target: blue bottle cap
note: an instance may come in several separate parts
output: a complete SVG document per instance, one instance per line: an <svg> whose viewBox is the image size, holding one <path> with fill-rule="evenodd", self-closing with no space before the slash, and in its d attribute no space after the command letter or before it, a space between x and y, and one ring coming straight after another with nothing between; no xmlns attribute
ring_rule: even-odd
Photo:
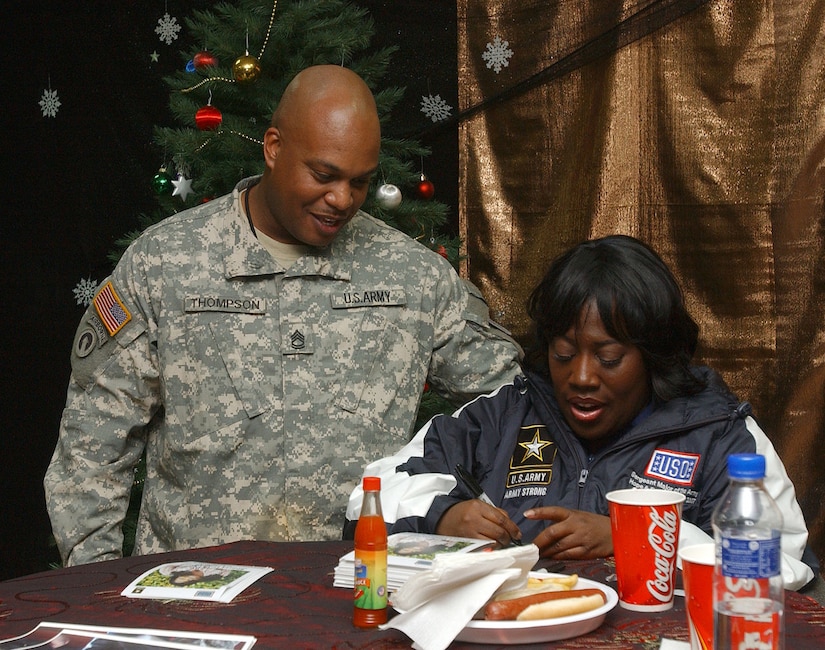
<svg viewBox="0 0 825 650"><path fill-rule="evenodd" d="M764 478L766 465L764 456L759 454L733 454L728 456L728 472L730 477L734 479L747 480L756 480Z"/></svg>

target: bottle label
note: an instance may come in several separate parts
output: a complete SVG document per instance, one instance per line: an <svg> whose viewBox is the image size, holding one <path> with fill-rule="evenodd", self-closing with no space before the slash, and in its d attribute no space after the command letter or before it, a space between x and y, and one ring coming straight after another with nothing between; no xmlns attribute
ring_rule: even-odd
<svg viewBox="0 0 825 650"><path fill-rule="evenodd" d="M768 578L779 574L781 567L781 542L779 536L769 539L746 539L726 537L721 538L721 571L723 576L739 578Z"/></svg>
<svg viewBox="0 0 825 650"><path fill-rule="evenodd" d="M354 606L361 609L375 610L386 609L388 597L387 590L387 551L370 551L356 550L355 559L355 573Z"/></svg>
<svg viewBox="0 0 825 650"><path fill-rule="evenodd" d="M769 598L749 597L733 597L716 604L715 608L714 631L714 648L728 648L732 650L777 650L782 647L783 623L782 607Z"/></svg>

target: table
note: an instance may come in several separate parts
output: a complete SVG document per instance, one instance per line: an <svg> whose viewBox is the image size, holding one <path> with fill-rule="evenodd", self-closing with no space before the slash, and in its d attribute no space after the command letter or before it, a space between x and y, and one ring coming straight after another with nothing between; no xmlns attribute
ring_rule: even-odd
<svg viewBox="0 0 825 650"><path fill-rule="evenodd" d="M386 649L411 647L410 639L396 630L358 630L351 625L352 591L332 586L332 574L340 557L351 549L351 542L323 542L283 543L243 541L212 547L130 558L49 571L0 582L0 639L25 634L42 621L122 627L139 627L251 635L258 639L254 650L272 648L309 649ZM163 562L197 560L237 564L270 566L275 569L227 604L196 601L161 601L120 597L121 590L139 574ZM677 597L672 611L650 615L630 612L618 606L608 614L602 627L587 635L554 643L553 648L615 650L657 648L661 636L687 641L683 598ZM825 609L811 598L790 591L786 595L786 647L791 648L825 648ZM613 570L612 559L565 563L564 572L610 583ZM450 649L470 650L499 647L455 642ZM500 646L513 649L534 646Z"/></svg>

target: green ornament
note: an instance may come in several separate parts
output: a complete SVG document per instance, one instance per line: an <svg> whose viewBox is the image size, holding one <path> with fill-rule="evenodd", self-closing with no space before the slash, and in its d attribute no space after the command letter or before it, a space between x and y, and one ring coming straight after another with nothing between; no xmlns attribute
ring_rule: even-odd
<svg viewBox="0 0 825 650"><path fill-rule="evenodd" d="M152 178L152 186L157 195L162 195L171 193L172 189L172 179L168 174L164 168L161 168L157 174Z"/></svg>

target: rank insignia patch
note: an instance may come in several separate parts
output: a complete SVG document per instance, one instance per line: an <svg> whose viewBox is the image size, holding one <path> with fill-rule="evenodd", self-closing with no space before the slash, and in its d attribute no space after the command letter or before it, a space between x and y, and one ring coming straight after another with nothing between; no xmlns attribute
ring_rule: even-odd
<svg viewBox="0 0 825 650"><path fill-rule="evenodd" d="M114 336L127 323L131 320L131 315L126 307L122 302L116 292L111 282L107 282L93 299L93 303L99 316L110 336Z"/></svg>

